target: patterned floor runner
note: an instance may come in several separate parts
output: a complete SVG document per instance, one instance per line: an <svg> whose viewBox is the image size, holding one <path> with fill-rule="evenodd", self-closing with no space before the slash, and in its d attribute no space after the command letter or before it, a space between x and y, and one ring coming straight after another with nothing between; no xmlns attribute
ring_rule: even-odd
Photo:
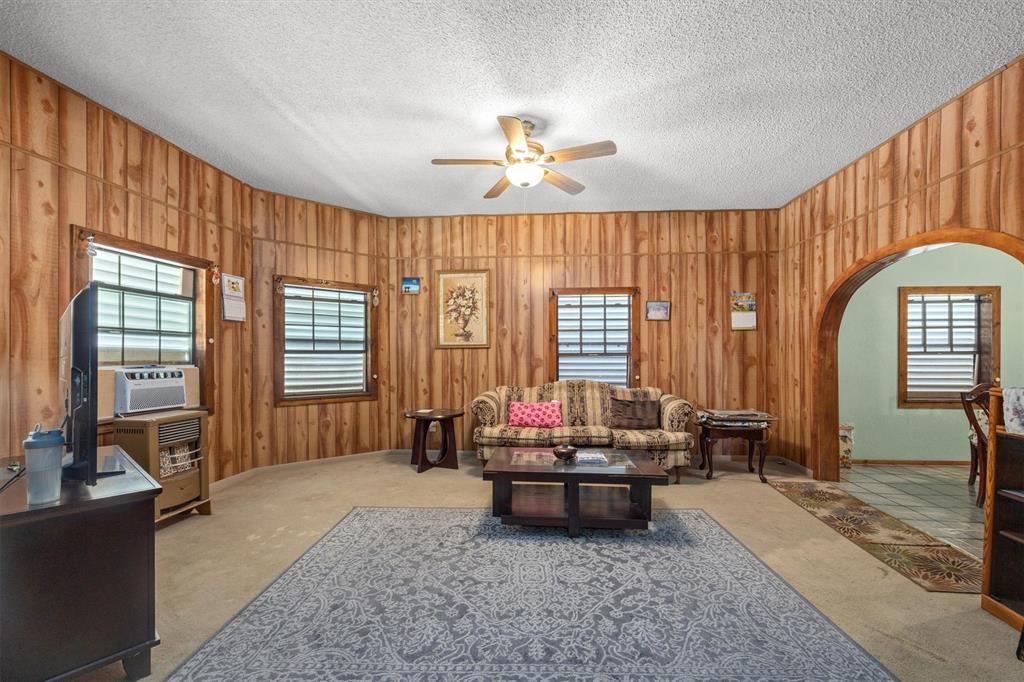
<svg viewBox="0 0 1024 682"><path fill-rule="evenodd" d="M980 593L982 566L977 558L928 535L856 498L831 483L812 481L771 480L770 484L784 495L882 562L929 591L940 592Z"/></svg>
<svg viewBox="0 0 1024 682"><path fill-rule="evenodd" d="M589 531L570 539L563 530L504 526L482 509L357 508L169 677L172 682L210 680L510 681L629 680L827 680L892 681L890 673L702 510L657 510L651 531Z"/></svg>

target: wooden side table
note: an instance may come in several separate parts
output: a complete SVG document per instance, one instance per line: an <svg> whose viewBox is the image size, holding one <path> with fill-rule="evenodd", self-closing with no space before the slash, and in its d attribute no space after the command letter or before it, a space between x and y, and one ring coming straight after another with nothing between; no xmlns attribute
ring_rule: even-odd
<svg viewBox="0 0 1024 682"><path fill-rule="evenodd" d="M403 416L416 421L410 464L417 464L417 474L434 467L458 469L457 449L454 428L454 419L464 415L464 411L460 410L435 409L426 411L406 411ZM441 435L440 451L434 460L429 457L426 447L430 424L434 421L438 422Z"/></svg>
<svg viewBox="0 0 1024 682"><path fill-rule="evenodd" d="M762 483L767 483L763 470L771 433L770 427L728 427L700 424L700 446L702 458L699 469L703 470L706 462L708 469L706 479L713 479L713 445L720 440L736 438L747 440L748 449L748 471L753 472L753 455L756 446L759 450L758 475Z"/></svg>

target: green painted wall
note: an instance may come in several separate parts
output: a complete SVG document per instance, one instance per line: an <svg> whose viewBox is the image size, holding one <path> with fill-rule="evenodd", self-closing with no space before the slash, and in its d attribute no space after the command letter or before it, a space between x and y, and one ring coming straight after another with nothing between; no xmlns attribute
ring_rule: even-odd
<svg viewBox="0 0 1024 682"><path fill-rule="evenodd" d="M843 317L839 341L840 421L855 424L854 459L969 460L966 417L961 409L897 409L898 304L896 291L900 286L963 285L997 285L1001 287L1001 374L1003 386L1024 386L1024 265L1009 255L986 247L956 244L914 255L885 269L862 286L854 295Z"/></svg>

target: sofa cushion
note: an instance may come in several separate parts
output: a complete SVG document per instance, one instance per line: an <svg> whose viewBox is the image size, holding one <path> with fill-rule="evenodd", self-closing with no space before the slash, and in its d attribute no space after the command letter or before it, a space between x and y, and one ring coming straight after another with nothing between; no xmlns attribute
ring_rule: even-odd
<svg viewBox="0 0 1024 682"><path fill-rule="evenodd" d="M980 427L984 431L986 439L988 437L989 423L988 413L982 409L974 408L975 416ZM978 437L974 430L973 426L970 425L968 437L971 444L976 446L978 443Z"/></svg>
<svg viewBox="0 0 1024 682"><path fill-rule="evenodd" d="M626 388L618 386L608 385L611 397L626 400L660 400L663 394L661 389L654 387Z"/></svg>
<svg viewBox="0 0 1024 682"><path fill-rule="evenodd" d="M478 445L507 446L534 447L552 447L551 435L552 429L527 427L513 427L504 425L489 427L478 427L474 433L474 442Z"/></svg>
<svg viewBox="0 0 1024 682"><path fill-rule="evenodd" d="M604 415L608 392L608 385L590 380L566 380L554 383L554 390L556 397L562 402L563 426L606 426Z"/></svg>
<svg viewBox="0 0 1024 682"><path fill-rule="evenodd" d="M555 445L570 444L581 446L607 446L612 444L612 434L610 428L603 426L564 426L551 429L551 440Z"/></svg>
<svg viewBox="0 0 1024 682"><path fill-rule="evenodd" d="M563 426L608 426L610 396L625 400L659 400L664 393L655 387L626 388L589 380L562 380L533 387L499 386L494 391L497 397L497 424L508 424L508 405L514 401L536 403L556 400L561 403L562 421Z"/></svg>
<svg viewBox="0 0 1024 682"><path fill-rule="evenodd" d="M608 425L615 429L660 429L660 419L661 406L659 400L625 400L610 396L610 411Z"/></svg>
<svg viewBox="0 0 1024 682"><path fill-rule="evenodd" d="M618 449L629 450L680 450L692 448L694 437L688 432L671 432L658 429L648 429L646 430L612 430L613 446Z"/></svg>

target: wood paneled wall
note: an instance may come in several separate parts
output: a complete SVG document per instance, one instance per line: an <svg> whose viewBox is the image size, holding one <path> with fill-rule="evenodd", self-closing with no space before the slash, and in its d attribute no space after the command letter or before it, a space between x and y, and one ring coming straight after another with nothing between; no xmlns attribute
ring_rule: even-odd
<svg viewBox="0 0 1024 682"><path fill-rule="evenodd" d="M253 349L253 467L391 448L387 397L391 388L389 263L386 218L275 194L254 190L252 233L253 253L251 295L254 308ZM274 274L365 284L379 287L382 300L378 309L378 399L369 401L274 407L274 355L273 314Z"/></svg>
<svg viewBox="0 0 1024 682"><path fill-rule="evenodd" d="M1024 240L1024 61L1017 59L788 203L781 211L778 261L779 335L775 392L769 396L769 407L782 416L777 435L777 451L807 465L811 464L812 353L815 316L830 287L846 273L861 268L874 252L924 232L960 227L1001 232Z"/></svg>
<svg viewBox="0 0 1024 682"><path fill-rule="evenodd" d="M536 385L548 380L549 335L548 304L551 287L638 286L641 300L671 300L670 322L640 321L640 384L657 386L704 406L766 408L772 376L769 347L770 330L774 327L776 262L778 211L749 211L568 214L391 219L393 284L405 276L421 276L424 291L419 295L393 295L394 414L426 406L465 407L477 394L501 384ZM434 349L434 273L447 269L487 269L492 271L492 341L490 349ZM731 290L756 292L760 305L758 330L732 332L729 323L729 294ZM395 446L409 447L412 431L398 419L391 420ZM472 449L472 417L462 419L460 447Z"/></svg>
<svg viewBox="0 0 1024 682"><path fill-rule="evenodd" d="M72 295L70 224L211 260L228 273L244 275L250 283L247 323L217 322L213 331L216 378L210 444L215 478L222 478L252 467L390 447L388 428L381 428L386 401L319 407L274 407L272 387L271 280L273 274L348 280L388 286L387 225L383 218L254 190L247 185L0 52L0 281L6 285L0 295L0 443L16 452L33 423L53 425L60 410L57 389L57 319ZM382 320L390 317L386 297L382 303ZM387 347L386 325L380 341ZM388 384L387 372L381 378L382 388Z"/></svg>
<svg viewBox="0 0 1024 682"><path fill-rule="evenodd" d="M548 291L559 286L637 286L643 300L671 300L671 322L641 322L641 380L707 406L765 408L782 416L774 451L810 465L811 350L814 315L829 285L863 256L915 233L957 225L1024 236L1024 65L1016 61L777 210L386 218L256 190L0 52L0 281L9 284L0 296L0 442L16 448L34 422L52 424L58 412L56 320L71 296L71 223L207 259L250 280L247 323L218 322L214 331L217 381L210 441L216 479L258 466L409 445L410 429L400 413L409 407L466 405L477 393L503 383L531 385L547 380ZM272 276L276 274L360 282L381 287L379 401L275 408L272 400ZM484 350L437 350L433 346L432 291L436 270L478 268L493 271L492 347ZM730 331L727 300L731 289L758 293L759 325L755 332ZM416 297L397 293L401 276L422 276L424 292ZM471 447L472 418L461 421L460 447Z"/></svg>

